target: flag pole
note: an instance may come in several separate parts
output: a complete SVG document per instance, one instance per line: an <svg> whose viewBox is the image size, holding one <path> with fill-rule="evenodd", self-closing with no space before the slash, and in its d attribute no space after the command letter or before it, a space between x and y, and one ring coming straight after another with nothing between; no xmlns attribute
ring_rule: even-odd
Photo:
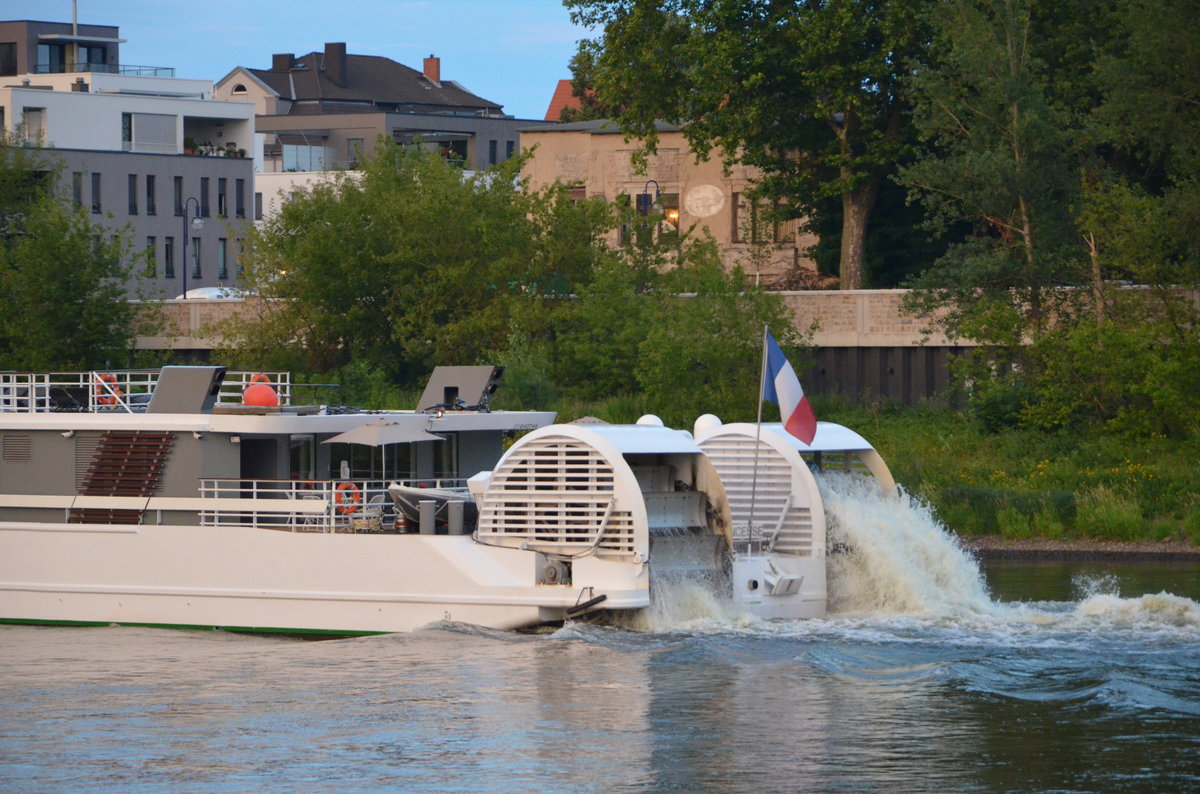
<svg viewBox="0 0 1200 794"><path fill-rule="evenodd" d="M755 508L757 488L757 479L762 419L762 407L765 395L765 388L767 368L767 341L768 325L764 322L763 327L761 348L760 385L757 404L756 431L752 471L752 486L747 530L748 552L753 552Z"/></svg>

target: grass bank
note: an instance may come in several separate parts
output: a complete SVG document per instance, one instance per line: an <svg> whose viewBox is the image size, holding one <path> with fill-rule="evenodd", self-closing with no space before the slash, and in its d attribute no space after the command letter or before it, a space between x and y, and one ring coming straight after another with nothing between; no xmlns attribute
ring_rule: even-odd
<svg viewBox="0 0 1200 794"><path fill-rule="evenodd" d="M1050 434L1014 428L989 434L967 415L944 407L862 409L831 401L818 407L819 417L856 429L881 452L899 483L932 504L943 522L962 535L999 535L1006 538L1081 539L1124 541L1182 541L1200 546L1200 444L1195 440L1181 441L1160 437L1126 437Z"/></svg>

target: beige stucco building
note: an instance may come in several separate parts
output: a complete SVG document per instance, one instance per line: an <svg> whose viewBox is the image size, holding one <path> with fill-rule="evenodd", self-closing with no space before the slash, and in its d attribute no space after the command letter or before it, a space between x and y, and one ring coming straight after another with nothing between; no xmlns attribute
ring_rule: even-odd
<svg viewBox="0 0 1200 794"><path fill-rule="evenodd" d="M610 202L626 200L639 209L658 201L666 223L674 225L683 233L699 234L706 228L716 241L729 268L740 263L748 275L768 285L790 271L811 272L814 286L820 280L813 263L803 252L817 241L814 235L796 232L796 220L776 224L765 221L763 210L753 208L745 196L757 172L745 166L735 166L726 173L720 160L697 162L683 134L673 126L660 124L657 153L648 157L644 172L635 167L634 155L641 148L638 141L627 141L614 122L590 121L522 128L521 149L536 148L524 173L534 190L560 181L573 187L579 197L602 197ZM622 231L612 233L616 243Z"/></svg>

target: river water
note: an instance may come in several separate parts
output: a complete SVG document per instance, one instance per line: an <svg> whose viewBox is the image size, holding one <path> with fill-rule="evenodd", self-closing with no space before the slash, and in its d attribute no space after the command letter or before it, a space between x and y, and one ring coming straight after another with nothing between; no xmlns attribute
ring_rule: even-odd
<svg viewBox="0 0 1200 794"><path fill-rule="evenodd" d="M0 791L605 791L940 791L1179 792L1200 790L1200 564L994 564L981 571L919 504L886 502L839 484L826 488L834 539L845 552L831 557L831 618L804 622L759 622L740 615L709 593L683 587L659 595L655 610L632 626L572 625L538 634L514 634L444 623L412 634L324 641L123 627L93 628L0 627Z"/></svg>

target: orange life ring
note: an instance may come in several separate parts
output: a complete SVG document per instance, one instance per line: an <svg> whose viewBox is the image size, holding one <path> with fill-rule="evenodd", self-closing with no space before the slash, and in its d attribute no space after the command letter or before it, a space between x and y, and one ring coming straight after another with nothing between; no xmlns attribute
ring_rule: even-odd
<svg viewBox="0 0 1200 794"><path fill-rule="evenodd" d="M96 398L96 403L101 406L112 406L117 404L123 395L123 391L117 384L117 379L115 375L110 373L99 373L94 388L94 394Z"/></svg>
<svg viewBox="0 0 1200 794"><path fill-rule="evenodd" d="M361 501L361 494L357 486L351 482L344 482L337 486L335 494L335 501L337 505L337 509L340 514L347 515L356 512Z"/></svg>

